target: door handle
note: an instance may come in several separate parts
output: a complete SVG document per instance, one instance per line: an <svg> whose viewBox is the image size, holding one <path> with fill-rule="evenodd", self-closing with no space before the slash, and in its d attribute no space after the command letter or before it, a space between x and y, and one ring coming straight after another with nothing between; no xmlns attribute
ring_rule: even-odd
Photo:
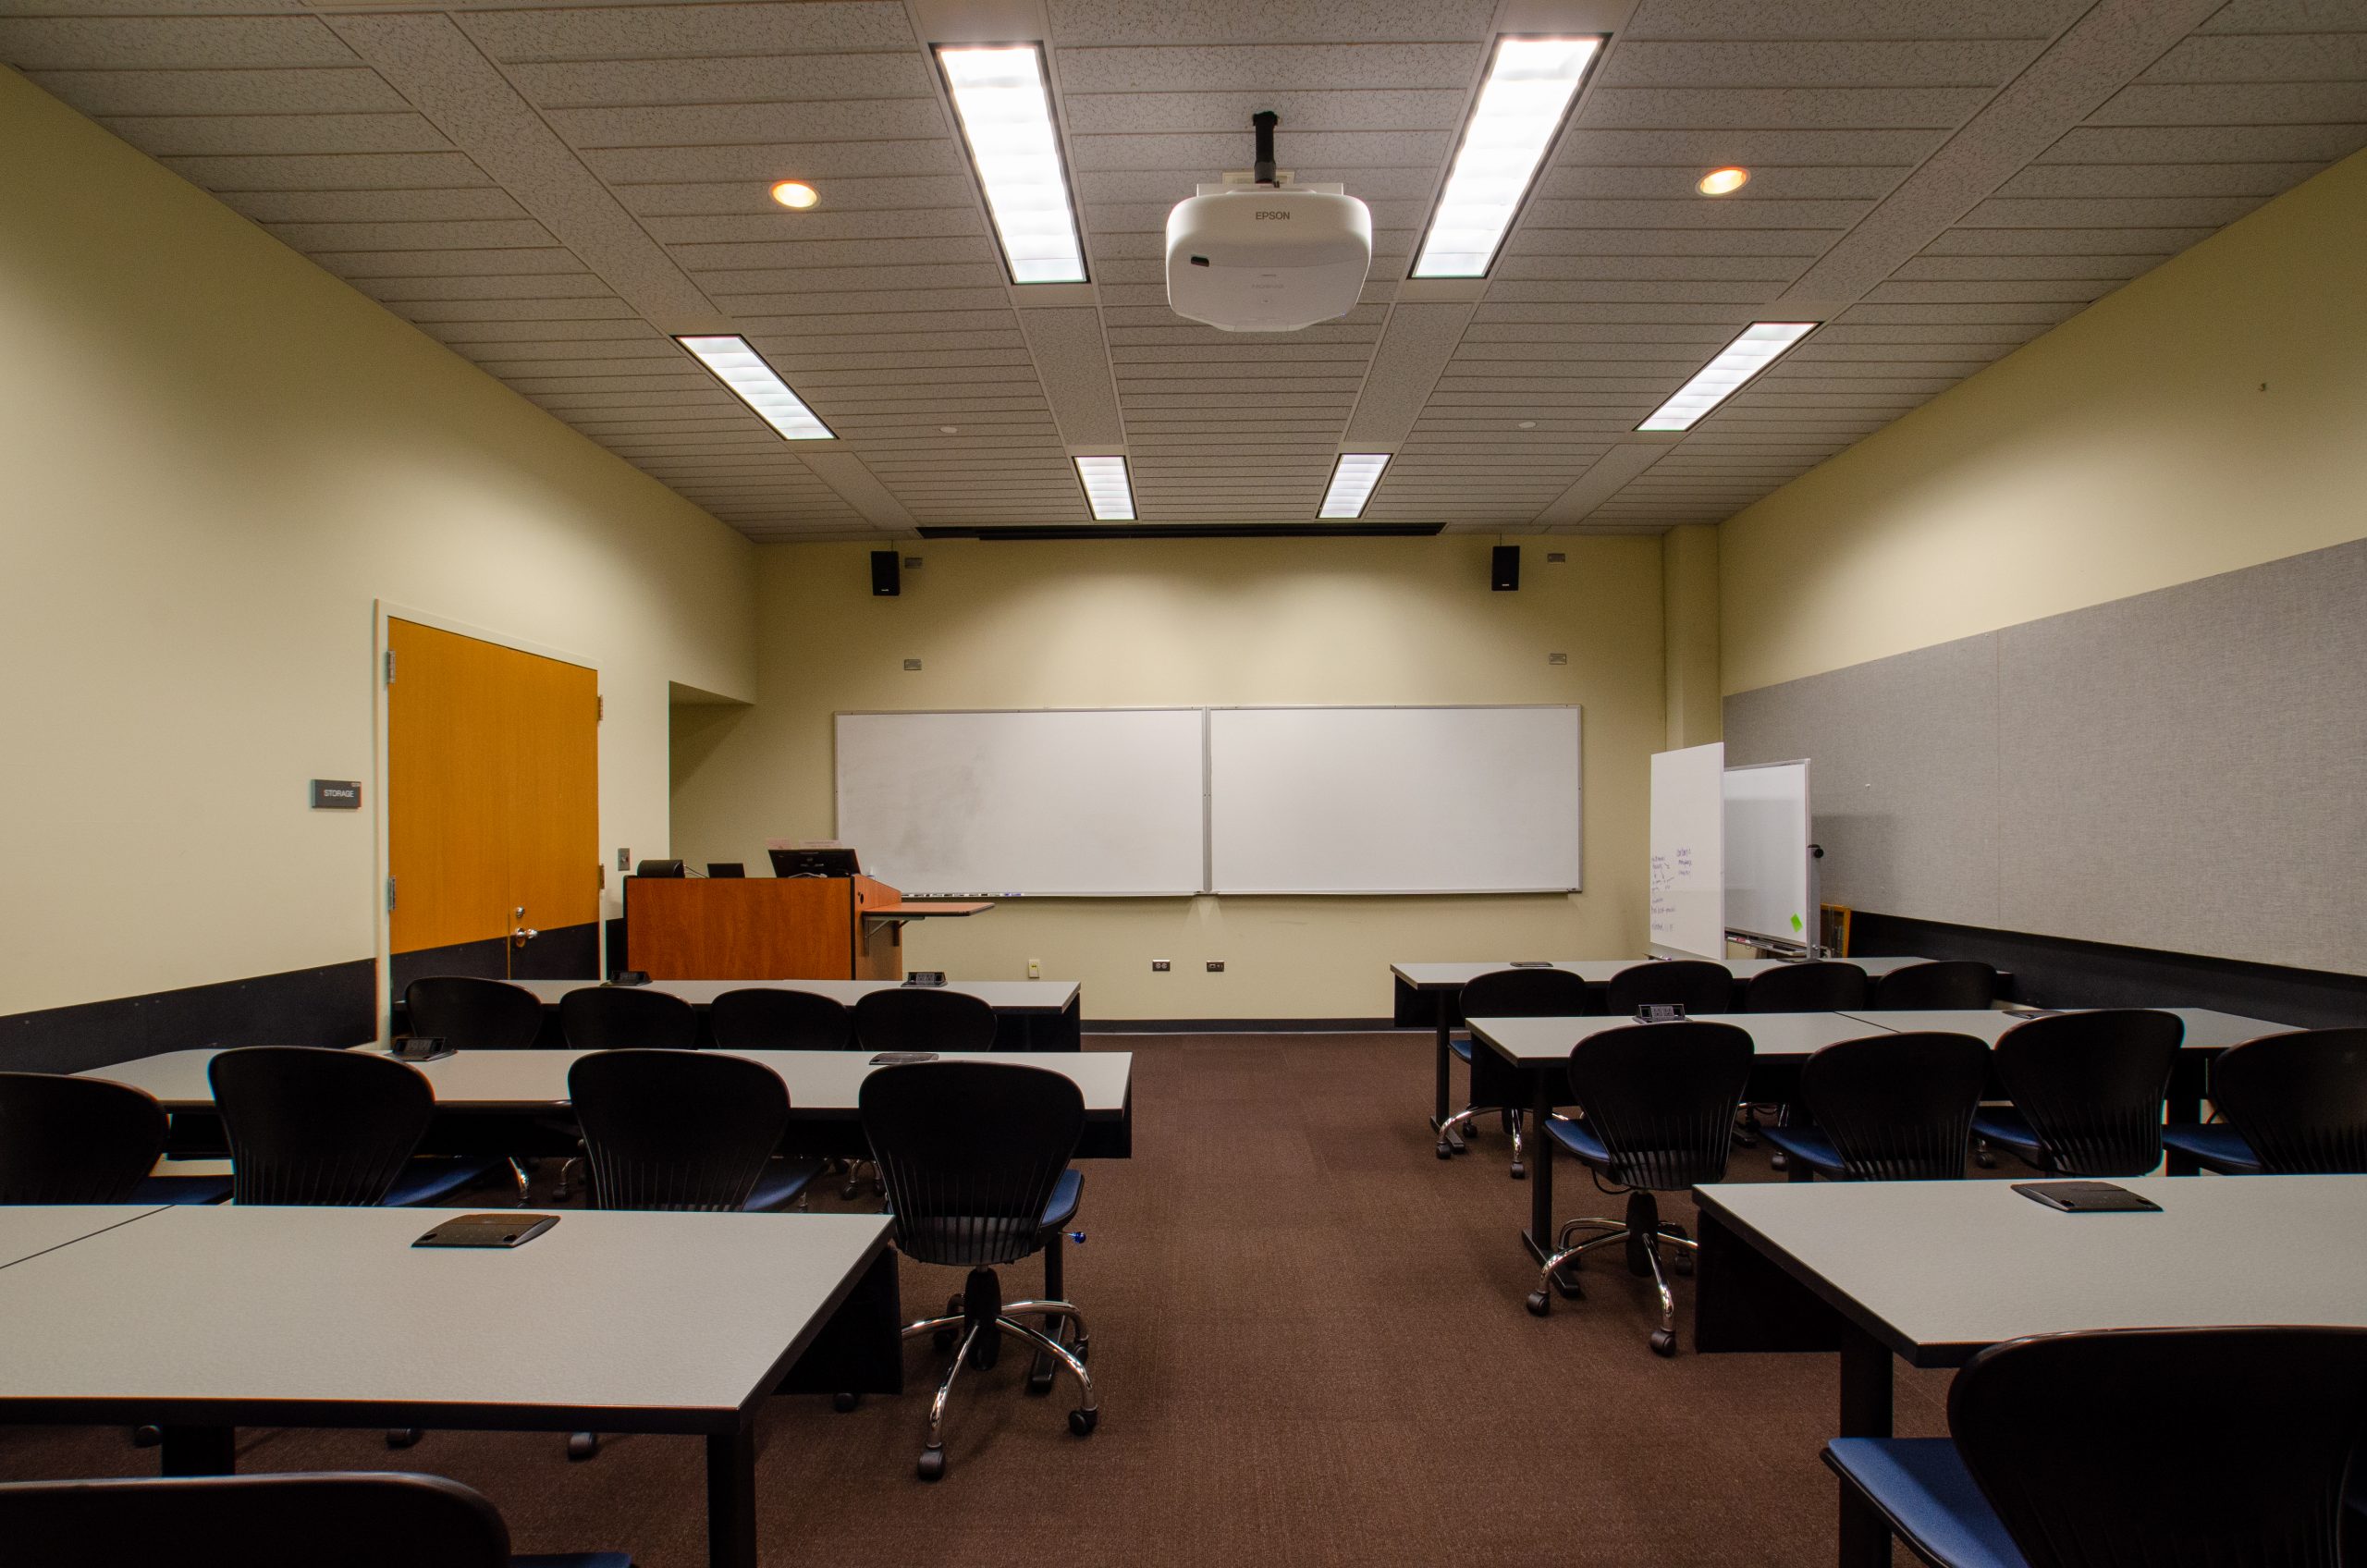
<svg viewBox="0 0 2367 1568"><path fill-rule="evenodd" d="M539 935L538 929L521 925L510 933L511 946L521 949Z"/></svg>

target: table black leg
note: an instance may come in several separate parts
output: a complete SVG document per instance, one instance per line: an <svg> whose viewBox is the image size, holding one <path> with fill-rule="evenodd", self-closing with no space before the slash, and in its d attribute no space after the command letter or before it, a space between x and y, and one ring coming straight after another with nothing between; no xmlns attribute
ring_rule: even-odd
<svg viewBox="0 0 2367 1568"><path fill-rule="evenodd" d="M165 1425L162 1429L160 1475L168 1477L227 1476L235 1472L235 1427L228 1427Z"/></svg>
<svg viewBox="0 0 2367 1568"><path fill-rule="evenodd" d="M2201 1096L2192 1085L2180 1083L2175 1074L2165 1103L2165 1121L2173 1125L2199 1123L2201 1120ZM2165 1173L2173 1176L2191 1176L2200 1173L2200 1164L2190 1156L2176 1150L2166 1150Z"/></svg>
<svg viewBox="0 0 2367 1568"><path fill-rule="evenodd" d="M1553 1254L1557 1240L1554 1208L1554 1161L1548 1126L1555 1105L1554 1084L1558 1066L1531 1073L1532 1090L1527 1127L1524 1131L1531 1203L1530 1219L1522 1241L1540 1265ZM1557 1272L1554 1282L1558 1294L1574 1300L1582 1293L1577 1278L1566 1269Z"/></svg>
<svg viewBox="0 0 2367 1568"><path fill-rule="evenodd" d="M1891 1352L1861 1329L1846 1328L1841 1352L1839 1435L1846 1437L1890 1437L1894 1427L1894 1376ZM1839 1482L1838 1568L1889 1568L1892 1559L1889 1526L1883 1516L1846 1482Z"/></svg>
<svg viewBox="0 0 2367 1568"><path fill-rule="evenodd" d="M752 1422L732 1433L710 1434L706 1439L707 1500L710 1568L757 1568L755 1513L755 1439Z"/></svg>
<svg viewBox="0 0 2367 1568"><path fill-rule="evenodd" d="M1452 1113L1450 1107L1451 1081L1450 1077L1451 1038L1451 998L1457 993L1442 988L1436 993L1437 1011L1435 1044L1435 1068L1434 1113L1430 1123L1434 1131L1441 1129ZM1453 1153L1464 1153L1465 1144L1457 1134L1448 1133L1445 1138Z"/></svg>

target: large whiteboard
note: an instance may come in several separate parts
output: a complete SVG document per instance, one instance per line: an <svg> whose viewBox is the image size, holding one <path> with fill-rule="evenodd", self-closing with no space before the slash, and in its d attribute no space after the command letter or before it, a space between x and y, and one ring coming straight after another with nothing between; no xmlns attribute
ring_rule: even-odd
<svg viewBox="0 0 2367 1568"><path fill-rule="evenodd" d="M1818 913L1811 876L1809 763L1795 761L1728 769L1724 775L1724 847L1727 929L1739 935L1807 947L1819 942Z"/></svg>
<svg viewBox="0 0 2367 1568"><path fill-rule="evenodd" d="M1654 953L1719 959L1725 950L1723 744L1712 743L1655 754L1650 758L1650 944Z"/></svg>
<svg viewBox="0 0 2367 1568"><path fill-rule="evenodd" d="M859 851L865 872L911 895L963 894L1110 896L1191 895L1202 889L1204 874L1204 713L1199 708L976 712L843 713L836 720L837 838Z"/></svg>
<svg viewBox="0 0 2367 1568"><path fill-rule="evenodd" d="M1209 710L1209 857L1212 891L1230 894L1523 892L1576 891L1581 881L1580 709L1575 705L1539 706L1217 708Z"/></svg>

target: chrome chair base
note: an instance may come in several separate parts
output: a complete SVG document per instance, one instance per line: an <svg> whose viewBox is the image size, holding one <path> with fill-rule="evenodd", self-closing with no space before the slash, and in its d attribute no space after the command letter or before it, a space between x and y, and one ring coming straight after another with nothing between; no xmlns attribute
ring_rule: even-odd
<svg viewBox="0 0 2367 1568"><path fill-rule="evenodd" d="M1649 1272L1654 1283L1660 1308L1660 1326L1650 1333L1648 1342L1655 1354L1666 1357L1675 1354L1675 1305L1669 1274L1689 1275L1699 1244L1678 1225L1661 1221L1654 1195L1648 1192L1630 1192L1627 1217L1622 1220L1588 1217L1566 1221L1557 1232L1557 1249L1542 1265L1539 1289L1527 1296L1526 1305L1532 1316L1549 1315L1557 1276L1566 1268L1576 1267L1587 1253L1615 1243L1626 1243L1630 1269L1639 1274ZM1665 1268L1661 1254L1664 1245L1677 1250ZM1573 1236L1585 1229L1600 1232L1573 1243Z"/></svg>
<svg viewBox="0 0 2367 1568"><path fill-rule="evenodd" d="M921 1480L941 1480L947 1465L943 1439L948 1405L963 1366L992 1367L1000 1339L1015 1340L1035 1354L1050 1358L1056 1373L1064 1368L1078 1383L1081 1403L1069 1413L1069 1429L1079 1438L1090 1436L1098 1427L1098 1407L1085 1362L1090 1354L1089 1334L1083 1312L1070 1302L1052 1300L1000 1301L992 1270L974 1269L963 1310L905 1325L901 1335L907 1340L920 1336L957 1336L951 1359L931 1403L927 1442L915 1467ZM1024 1317L1069 1321L1074 1328L1074 1338L1067 1344L1029 1322L1020 1320Z"/></svg>
<svg viewBox="0 0 2367 1568"><path fill-rule="evenodd" d="M1463 1145L1462 1141L1476 1118L1491 1113L1501 1114L1506 1119L1512 1142L1512 1161L1509 1173L1512 1179L1521 1180L1526 1178L1524 1132L1525 1113L1517 1109L1490 1107L1467 1106L1449 1118L1438 1127L1437 1158L1447 1159Z"/></svg>

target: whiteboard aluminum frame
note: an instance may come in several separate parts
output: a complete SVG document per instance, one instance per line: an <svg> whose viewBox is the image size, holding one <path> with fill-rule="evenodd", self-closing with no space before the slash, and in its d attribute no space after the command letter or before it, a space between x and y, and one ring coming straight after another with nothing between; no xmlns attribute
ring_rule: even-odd
<svg viewBox="0 0 2367 1568"><path fill-rule="evenodd" d="M1211 816L1204 840L1208 864L1207 890L1211 896L1246 898L1368 898L1565 895L1582 892L1586 854L1584 821L1584 704L1490 704L1410 703L1406 704L1211 704L1206 708L1204 803ZM1443 710L1567 710L1577 714L1576 776L1579 794L1576 844L1579 876L1576 885L1505 888L1333 890L1216 888L1213 875L1214 839L1212 819L1213 714L1221 712L1439 711Z"/></svg>
<svg viewBox="0 0 2367 1568"><path fill-rule="evenodd" d="M1808 940L1802 941L1727 926L1725 934L1729 940L1760 949L1797 951L1809 958L1822 957L1821 921L1820 849L1814 839L1813 793L1804 791L1803 802L1807 814L1805 827L1806 894ZM1796 758L1728 767L1726 773L1755 771L1773 767L1799 767L1812 790L1812 758Z"/></svg>
<svg viewBox="0 0 2367 1568"><path fill-rule="evenodd" d="M1027 899L1183 899L1208 896L1210 850L1208 782L1209 751L1207 708L1194 704L1168 704L1067 707L1007 707L956 709L887 709L833 710L832 722L833 836L838 836L843 814L837 741L837 720L850 717L967 717L984 715L1013 715L1198 712L1201 717L1202 787L1201 791L1201 887L1187 890L1032 893L998 892L991 890L916 890L916 897L950 897L956 892L1000 900Z"/></svg>

